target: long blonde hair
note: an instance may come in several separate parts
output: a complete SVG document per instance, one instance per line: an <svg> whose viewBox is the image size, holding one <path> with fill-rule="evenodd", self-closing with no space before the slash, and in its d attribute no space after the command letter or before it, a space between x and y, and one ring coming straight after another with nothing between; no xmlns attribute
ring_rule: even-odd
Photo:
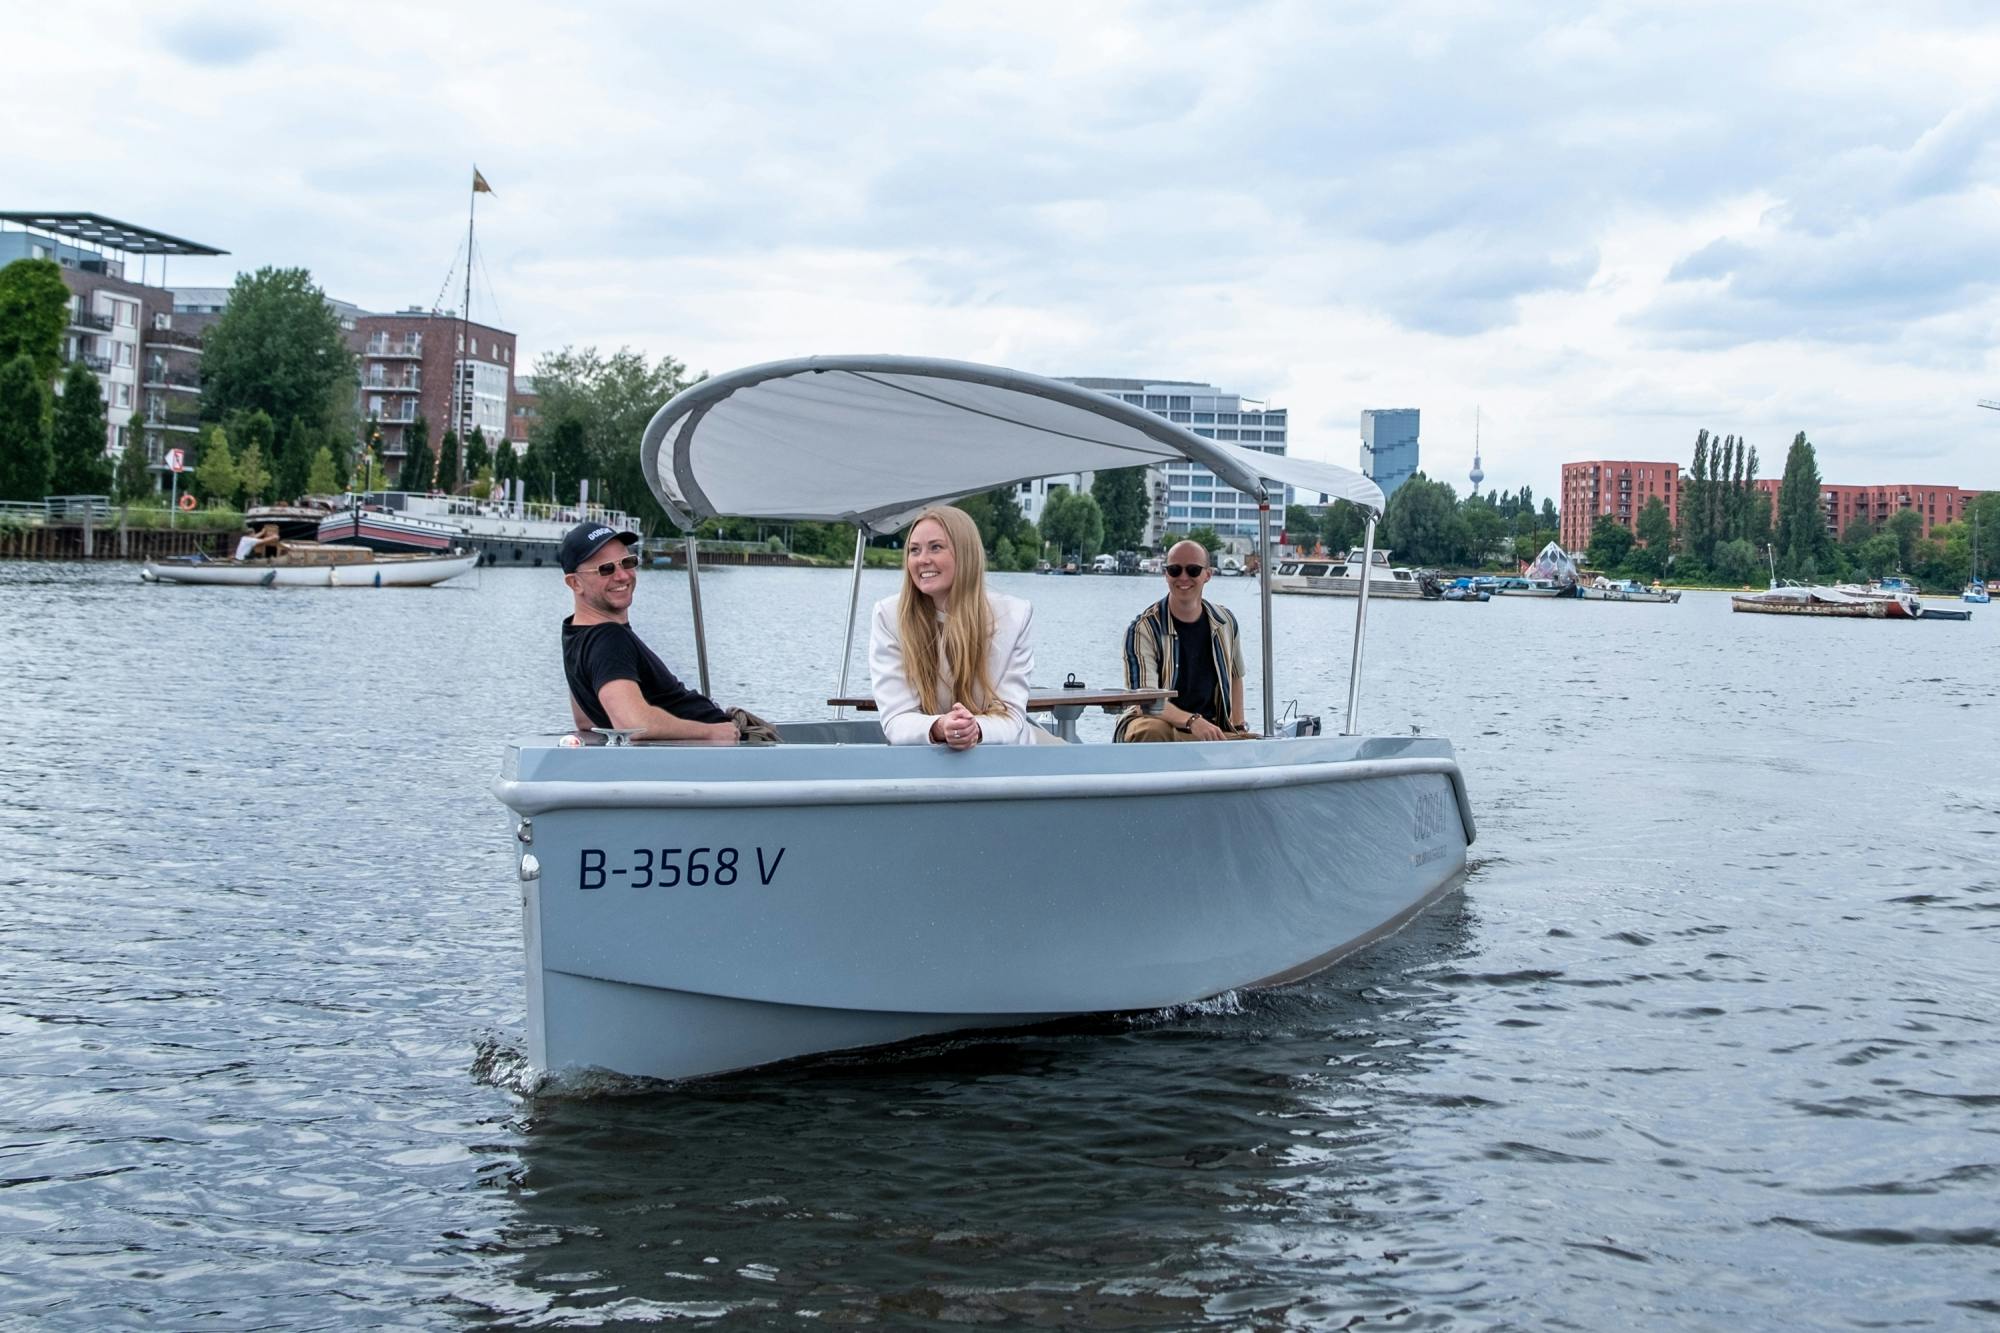
<svg viewBox="0 0 2000 1333"><path fill-rule="evenodd" d="M910 532L927 519L940 525L953 550L954 572L947 613L940 623L933 600L918 589L905 554L905 577L898 610L898 624L907 672L926 714L946 713L953 699L978 714L1004 714L987 656L994 621L984 590L984 554L978 527L969 515L954 506L940 505L927 508L911 525ZM947 698L940 690L941 658L950 668L950 694Z"/></svg>

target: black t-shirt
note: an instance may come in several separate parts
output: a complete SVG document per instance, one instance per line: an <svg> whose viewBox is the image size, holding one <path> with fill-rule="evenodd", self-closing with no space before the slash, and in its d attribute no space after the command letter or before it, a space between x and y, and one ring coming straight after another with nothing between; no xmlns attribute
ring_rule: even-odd
<svg viewBox="0 0 2000 1333"><path fill-rule="evenodd" d="M727 722L731 718L705 696L681 683L628 625L609 621L577 627L565 616L562 629L564 667L570 693L580 709L598 727L613 725L598 697L603 684L619 680L636 681L646 702L684 720L703 723Z"/></svg>
<svg viewBox="0 0 2000 1333"><path fill-rule="evenodd" d="M1220 726L1227 726L1226 720L1217 716L1218 681L1215 667L1211 624L1205 609L1194 622L1183 622L1175 618L1172 626L1177 638L1177 666L1172 703L1178 708L1204 717Z"/></svg>

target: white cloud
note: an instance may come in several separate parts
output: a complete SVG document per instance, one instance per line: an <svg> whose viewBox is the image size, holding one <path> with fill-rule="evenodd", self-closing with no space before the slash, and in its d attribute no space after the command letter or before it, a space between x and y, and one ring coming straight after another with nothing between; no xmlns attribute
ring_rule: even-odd
<svg viewBox="0 0 2000 1333"><path fill-rule="evenodd" d="M2000 26L1981 6L1673 5L1567 3L1534 12L1489 3L1008 5L792 4L687 11L629 2L561 11L500 0L477 7L267 5L255 21L217 10L114 6L84 31L44 6L14 20L16 78L0 95L10 125L10 207L85 207L230 248L228 260L171 265L175 282L226 282L239 267L303 264L335 295L381 309L433 302L462 237L473 161L498 191L481 199L479 313L517 329L526 356L570 343L628 344L712 370L776 356L843 349L923 352L1005 362L1048 373L1203 377L1292 408L1298 451L1351 463L1362 407L1422 407L1428 470L1462 480L1480 407L1489 484L1551 492L1564 457L1687 457L1698 426L1750 435L1774 464L1797 429L1821 444L1828 477L2000 486L1977 398L2000 392L1993 286L1996 106L1983 75L2000 55Z"/></svg>

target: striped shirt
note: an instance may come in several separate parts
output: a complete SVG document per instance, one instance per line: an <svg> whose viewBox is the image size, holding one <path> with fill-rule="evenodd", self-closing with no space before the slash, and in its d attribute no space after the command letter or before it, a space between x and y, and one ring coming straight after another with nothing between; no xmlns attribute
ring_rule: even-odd
<svg viewBox="0 0 2000 1333"><path fill-rule="evenodd" d="M1179 670L1179 635L1166 598L1137 615L1126 633L1124 656L1127 689L1175 688ZM1213 721L1227 729L1233 716L1236 683L1245 675L1236 619L1229 610L1203 600L1202 606L1209 622L1216 687L1215 712L1201 711ZM1142 711L1135 706L1120 719L1121 731L1125 721Z"/></svg>

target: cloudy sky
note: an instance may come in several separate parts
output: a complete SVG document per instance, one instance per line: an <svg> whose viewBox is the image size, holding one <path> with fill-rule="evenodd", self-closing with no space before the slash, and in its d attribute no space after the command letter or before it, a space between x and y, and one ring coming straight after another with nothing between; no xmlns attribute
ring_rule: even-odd
<svg viewBox="0 0 2000 1333"><path fill-rule="evenodd" d="M955 356L1051 374L1203 379L1292 410L1294 453L1354 464L1362 408L1421 407L1425 470L1464 486L1479 409L1488 485L1552 493L1565 458L1689 459L1698 428L1748 436L1773 476L1795 431L1808 432L1828 480L2000 486L2000 381L1999 9L1986 3L1804 4L1195 3L585 4L580 11L494 0L481 6L160 4L25 8L10 18L0 208L82 208L218 245L228 259L173 263L172 285L226 284L239 268L301 264L333 295L377 310L437 302L462 239L473 162L497 192L481 198L474 315L517 331L524 359L571 344L628 345L712 371L799 353L877 351Z"/></svg>

